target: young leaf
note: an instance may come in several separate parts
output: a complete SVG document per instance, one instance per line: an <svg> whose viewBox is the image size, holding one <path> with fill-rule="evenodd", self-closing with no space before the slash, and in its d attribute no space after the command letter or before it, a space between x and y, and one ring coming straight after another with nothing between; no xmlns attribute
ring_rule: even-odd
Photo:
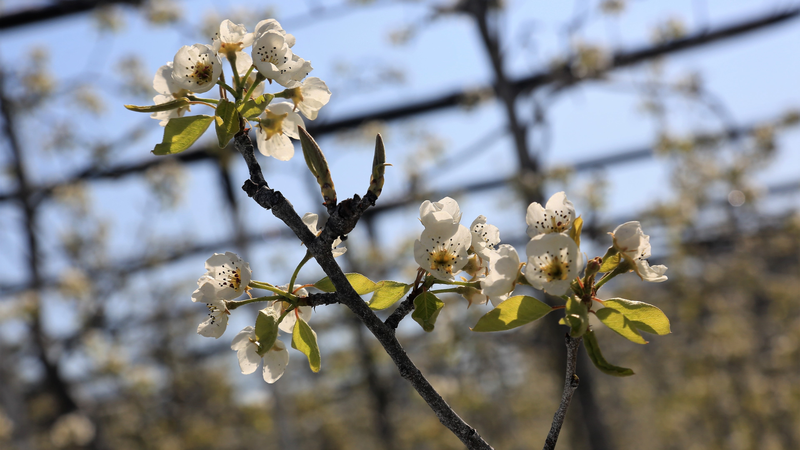
<svg viewBox="0 0 800 450"><path fill-rule="evenodd" d="M260 96L246 101L239 107L240 113L245 119L251 120L259 116L266 108L274 97L274 94L264 94Z"/></svg>
<svg viewBox="0 0 800 450"><path fill-rule="evenodd" d="M581 302L573 297L568 297L565 310L565 317L560 320L559 323L570 327L570 336L574 338L580 337L586 332L588 325L588 311L585 305Z"/></svg>
<svg viewBox="0 0 800 450"><path fill-rule="evenodd" d="M580 248L581 234L583 224L583 220L580 216L576 218L571 229L569 231L569 235L578 246Z"/></svg>
<svg viewBox="0 0 800 450"><path fill-rule="evenodd" d="M137 112L149 113L156 112L167 111L189 106L190 100L184 97L171 101L159 104L147 106L123 105L129 110Z"/></svg>
<svg viewBox="0 0 800 450"><path fill-rule="evenodd" d="M374 310L380 310L388 308L400 299L405 296L408 291L411 287L410 285L394 281L385 280L377 283L377 286L368 304L369 307Z"/></svg>
<svg viewBox="0 0 800 450"><path fill-rule="evenodd" d="M372 292L377 288L377 284L360 273L347 273L346 277L354 289L359 295L363 295ZM335 288L331 280L327 276L314 284L316 288L324 292L334 292Z"/></svg>
<svg viewBox="0 0 800 450"><path fill-rule="evenodd" d="M205 115L171 118L165 127L163 141L162 143L156 145L152 152L157 155L165 155L179 153L189 148L206 130L215 117Z"/></svg>
<svg viewBox="0 0 800 450"><path fill-rule="evenodd" d="M583 336L583 341L588 354L594 365L603 372L610 375L621 377L634 375L634 373L631 369L619 367L608 363L604 358L601 352L595 337L592 331L587 331Z"/></svg>
<svg viewBox="0 0 800 450"><path fill-rule="evenodd" d="M411 318L419 323L426 332L430 332L434 329L434 325L440 311L445 304L433 294L429 292L424 292L416 297L414 300L414 304L415 308Z"/></svg>
<svg viewBox="0 0 800 450"><path fill-rule="evenodd" d="M215 124L219 147L224 148L239 130L239 117L234 104L227 100L221 98L216 109L215 118Z"/></svg>
<svg viewBox="0 0 800 450"><path fill-rule="evenodd" d="M307 356L310 368L314 373L319 372L321 365L321 358L317 340L317 335L303 319L298 316L292 335L292 347L298 350Z"/></svg>
<svg viewBox="0 0 800 450"><path fill-rule="evenodd" d="M258 352L260 356L262 356L273 347L278 335L279 326L278 325L278 317L276 312L273 308L269 307L259 311L256 322L255 331L256 337L260 345Z"/></svg>
<svg viewBox="0 0 800 450"><path fill-rule="evenodd" d="M659 335L671 334L669 320L665 314L658 308L654 306L643 302L628 300L620 298L613 298L603 302L604 307L613 309L623 314L638 330Z"/></svg>
<svg viewBox="0 0 800 450"><path fill-rule="evenodd" d="M622 313L610 308L602 308L596 312L596 316L609 328L629 340L636 343L643 344L647 343L633 324Z"/></svg>
<svg viewBox="0 0 800 450"><path fill-rule="evenodd" d="M520 295L509 298L479 319L472 331L479 332L487 332L509 330L534 321L544 316L553 310L550 306L533 297Z"/></svg>
<svg viewBox="0 0 800 450"><path fill-rule="evenodd" d="M602 264L598 272L603 272L605 273L613 271L620 263L620 255L621 254L617 253L603 258Z"/></svg>

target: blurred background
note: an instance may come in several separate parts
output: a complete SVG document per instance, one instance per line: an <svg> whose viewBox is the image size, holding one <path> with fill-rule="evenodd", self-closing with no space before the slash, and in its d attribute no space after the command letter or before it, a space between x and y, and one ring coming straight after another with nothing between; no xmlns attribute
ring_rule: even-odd
<svg viewBox="0 0 800 450"><path fill-rule="evenodd" d="M640 220L654 247L651 262L669 266L667 283L645 284L632 274L611 281L602 294L655 303L670 317L673 333L639 346L598 325L598 340L609 362L634 369L636 376L620 379L600 374L582 353L578 368L581 383L568 413L559 449L800 449L800 154L800 2L779 0L636 0L507 1L317 0L278 2L98 0L41 1L0 1L0 444L0 448L193 449L456 449L464 447L436 418L360 323L342 306L318 307L310 323L320 335L322 372L312 375L303 356L292 350L287 374L273 386L240 372L229 342L240 328L253 324L257 307L237 309L226 334L216 341L195 334L207 311L189 300L205 261L214 252L234 251L250 262L255 279L285 285L304 252L289 230L240 191L248 170L231 148L219 149L211 133L179 156L155 157L150 152L163 133L156 120L124 110L122 104L151 104L153 74L183 45L208 42L225 17L248 27L273 16L298 39L293 51L314 64L312 75L324 79L334 94L315 122L305 122L329 160L340 199L367 192L375 133L383 133L389 163L382 198L349 237L343 267L377 279L414 280L413 241L423 229L417 220L420 201L451 196L459 200L466 226L480 213L500 229L502 239L524 254L526 205L564 189L585 221L582 249L590 258L605 253L611 229L627 220ZM490 308L449 297L431 334L407 317L397 335L411 357L453 408L498 450L541 447L562 393L565 351L557 314L506 333L473 334L469 329ZM288 196L298 212L324 212L316 184L300 157L284 162L262 158L268 183ZM300 281L313 283L324 275L312 262L301 272Z"/></svg>

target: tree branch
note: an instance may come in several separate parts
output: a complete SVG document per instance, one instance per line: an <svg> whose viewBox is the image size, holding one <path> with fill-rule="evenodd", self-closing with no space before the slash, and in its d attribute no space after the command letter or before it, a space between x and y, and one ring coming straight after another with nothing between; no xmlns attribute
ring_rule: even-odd
<svg viewBox="0 0 800 450"><path fill-rule="evenodd" d="M493 449L490 445L482 439L478 432L457 415L432 386L410 359L396 338L393 330L380 320L355 291L334 259L331 250L331 242L337 237L349 233L354 227L363 212L375 202L376 198L368 193L363 199L357 195L338 204L334 210L320 236L316 237L304 224L292 206L281 193L272 189L267 185L255 156L252 142L243 131L235 137L235 147L243 156L250 172L250 179L245 182L243 188L259 205L269 210L292 230L303 243L335 286L338 302L344 304L358 317L381 344L398 368L401 376L409 381L414 388L434 412L441 423L446 427L470 449ZM325 297L326 301L331 297Z"/></svg>
<svg viewBox="0 0 800 450"><path fill-rule="evenodd" d="M560 405L554 416L552 424L544 445L544 450L554 450L562 426L566 416L567 409L574 393L578 387L580 381L576 374L577 366L577 358L582 338L572 339L568 333L565 337L565 342L567 349L566 374L563 392Z"/></svg>

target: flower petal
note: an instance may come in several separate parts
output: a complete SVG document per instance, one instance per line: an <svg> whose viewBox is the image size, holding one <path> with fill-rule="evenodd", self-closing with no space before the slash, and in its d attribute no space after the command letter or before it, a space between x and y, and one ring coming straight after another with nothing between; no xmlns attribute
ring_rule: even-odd
<svg viewBox="0 0 800 450"><path fill-rule="evenodd" d="M283 341L277 340L272 349L265 354L263 358L263 377L266 382L271 384L277 381L284 373L289 361L289 353Z"/></svg>

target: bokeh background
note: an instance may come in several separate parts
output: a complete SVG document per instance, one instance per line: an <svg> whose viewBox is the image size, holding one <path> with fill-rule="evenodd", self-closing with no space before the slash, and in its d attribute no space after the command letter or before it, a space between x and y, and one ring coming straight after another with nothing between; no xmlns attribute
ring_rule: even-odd
<svg viewBox="0 0 800 450"><path fill-rule="evenodd" d="M373 278L411 282L416 268L410 248L422 228L417 219L419 202L451 196L459 200L466 225L480 213L501 229L501 238L524 254L526 205L564 189L586 221L582 249L590 257L603 254L616 224L640 219L653 244L652 262L669 265L667 283L645 284L631 274L608 283L604 294L655 303L671 317L673 333L639 346L597 325L598 338L607 360L637 372L621 380L599 373L582 354L578 370L582 381L568 414L559 449L800 449L800 157L800 2L776 0L650 0L494 1L311 0L297 1L0 1L0 448L193 449L463 449L401 376L373 338L343 306L318 307L310 323L320 335L323 369L312 375L301 353L293 351L286 375L274 385L240 373L229 340L255 318L256 307L235 310L227 333L217 341L194 333L206 310L189 299L211 253L234 251L249 260L256 279L284 285L304 252L290 231L240 190L247 169L231 148L219 149L211 133L181 155L157 158L149 153L163 132L154 119L124 110L122 104L150 104L153 73L183 45L207 42L223 18L252 27L261 19L274 17L298 39L293 51L310 61L334 94L316 121L306 123L328 157L340 199L367 191L375 133L383 133L390 167L379 203L350 236L342 266ZM557 314L516 330L487 335L468 330L490 308L451 296L430 334L407 317L397 332L402 345L446 400L497 449L527 449L541 446L562 393L565 348ZM299 212L323 212L318 189L300 157L287 162L262 159L269 184L285 194ZM302 283L319 280L322 270L310 263L301 274Z"/></svg>

